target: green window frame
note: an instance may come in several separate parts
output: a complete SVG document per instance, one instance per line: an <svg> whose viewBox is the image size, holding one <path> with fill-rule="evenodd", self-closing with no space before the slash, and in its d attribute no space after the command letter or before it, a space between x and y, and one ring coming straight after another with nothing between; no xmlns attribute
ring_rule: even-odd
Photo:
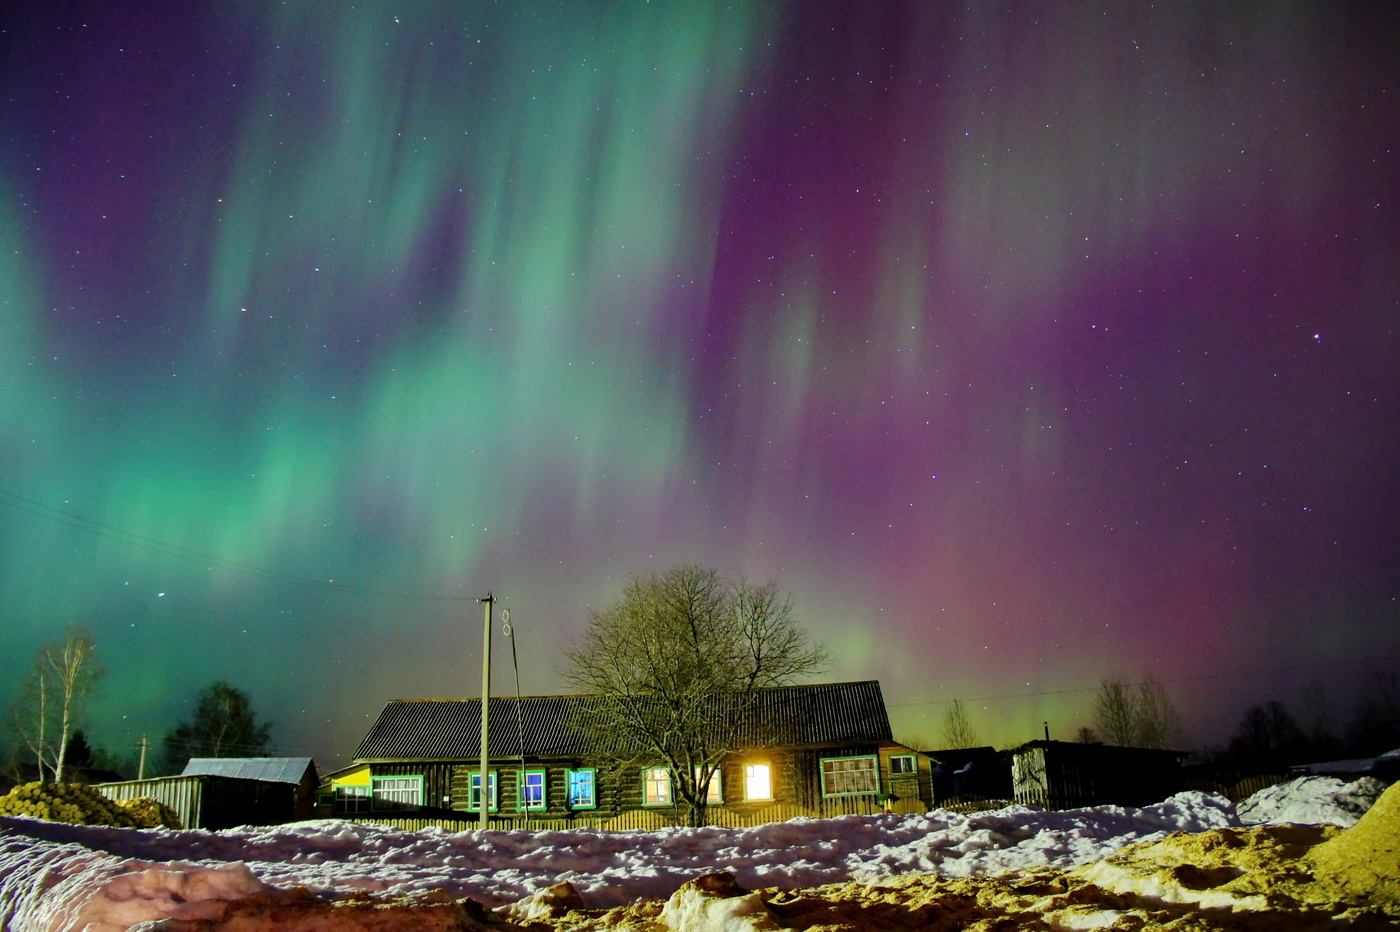
<svg viewBox="0 0 1400 932"><path fill-rule="evenodd" d="M566 803L569 809L574 810L596 809L598 805L597 800L597 789L596 768L577 768L567 770L565 775L566 791Z"/></svg>
<svg viewBox="0 0 1400 932"><path fill-rule="evenodd" d="M665 767L649 767L642 770L643 792L642 805L647 807L670 806L674 803L672 792L670 770Z"/></svg>
<svg viewBox="0 0 1400 932"><path fill-rule="evenodd" d="M915 755L892 755L890 758L890 773L893 775L909 775L918 773L917 759Z"/></svg>
<svg viewBox="0 0 1400 932"><path fill-rule="evenodd" d="M722 780L721 776L722 768L717 767L711 775L710 782L706 789L706 804L722 804L724 800L722 790ZM695 776L697 787L700 783L704 768L698 765L695 769Z"/></svg>
<svg viewBox="0 0 1400 932"><path fill-rule="evenodd" d="M386 775L371 777L370 808L374 810L398 810L423 807L423 777L419 775ZM352 788L342 787L347 790Z"/></svg>
<svg viewBox="0 0 1400 932"><path fill-rule="evenodd" d="M875 795L881 793L878 755L857 755L853 756L821 758L820 763L821 788L823 797L837 797Z"/></svg>
<svg viewBox="0 0 1400 932"><path fill-rule="evenodd" d="M517 771L517 810L523 811L546 810L547 806L546 796L547 790L547 782L546 771L542 769L530 769L522 772Z"/></svg>
<svg viewBox="0 0 1400 932"><path fill-rule="evenodd" d="M469 793L467 811L474 812L480 812L480 798L481 776L480 770L470 772ZM497 771L489 771L488 783L489 789L489 812L498 812L498 786Z"/></svg>

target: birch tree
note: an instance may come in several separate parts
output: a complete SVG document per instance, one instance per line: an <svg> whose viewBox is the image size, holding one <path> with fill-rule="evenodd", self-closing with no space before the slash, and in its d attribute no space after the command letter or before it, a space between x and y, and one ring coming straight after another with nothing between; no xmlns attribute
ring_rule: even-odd
<svg viewBox="0 0 1400 932"><path fill-rule="evenodd" d="M63 779L66 764L65 757L70 736L77 727L87 699L104 672L96 663L94 640L91 635L69 626L63 645L50 643L41 647L17 709L16 720L17 729L26 748L36 758L39 779L44 780L46 769L56 783Z"/></svg>

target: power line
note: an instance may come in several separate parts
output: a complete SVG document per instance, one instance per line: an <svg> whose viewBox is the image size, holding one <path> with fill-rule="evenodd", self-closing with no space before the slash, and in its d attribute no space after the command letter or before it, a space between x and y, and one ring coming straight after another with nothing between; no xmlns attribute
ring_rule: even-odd
<svg viewBox="0 0 1400 932"><path fill-rule="evenodd" d="M397 599L446 602L455 601L473 601L472 597L411 594L303 577L226 559L121 529L52 507L17 494L0 489L0 504L16 510L101 537L188 562L201 564L243 575L302 587Z"/></svg>
<svg viewBox="0 0 1400 932"><path fill-rule="evenodd" d="M1179 678L1159 681L1164 684L1205 681L1271 673L1341 666L1400 661L1397 657L1376 657L1371 658L1308 664L1302 664ZM1098 691L1098 686L1057 690L978 697L957 700L966 703L1049 696ZM888 708L908 708L950 704L954 699L932 700L923 702L890 704Z"/></svg>

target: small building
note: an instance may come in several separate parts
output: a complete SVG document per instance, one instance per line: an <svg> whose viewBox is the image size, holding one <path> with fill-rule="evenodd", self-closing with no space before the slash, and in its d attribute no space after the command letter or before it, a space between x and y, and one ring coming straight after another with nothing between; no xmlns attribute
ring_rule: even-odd
<svg viewBox="0 0 1400 932"><path fill-rule="evenodd" d="M223 829L243 825L274 825L311 818L314 793L318 780L311 758L229 758L225 759L192 759L181 775L129 781L94 784L94 788L110 799L117 800L149 797L170 806L185 828Z"/></svg>
<svg viewBox="0 0 1400 932"><path fill-rule="evenodd" d="M1181 791L1185 782L1181 762L1190 755L1186 752L1043 740L1034 740L1010 751L1013 797L1016 803L1050 809L1068 809L1107 804L1142 806L1157 803Z"/></svg>
<svg viewBox="0 0 1400 932"><path fill-rule="evenodd" d="M285 785L290 787L290 816L282 821L298 821L313 818L316 793L319 781L313 759L308 757L262 758L191 758L181 775L211 775Z"/></svg>
<svg viewBox="0 0 1400 932"><path fill-rule="evenodd" d="M990 746L969 748L946 749L924 752L933 763L931 774L934 804L941 806L947 803L961 803L986 800L1011 800L1013 791L1008 754Z"/></svg>
<svg viewBox="0 0 1400 932"><path fill-rule="evenodd" d="M932 799L929 764L925 757L893 741L878 681L767 688L743 715L744 747L726 756L710 788L708 815L713 824L750 825L802 816L927 810ZM593 696L539 696L490 699L487 807L492 825L503 829L542 820L620 828L651 828L684 820L684 807L673 790L673 773L641 749L628 754L600 754L578 724ZM353 765L331 775L322 790L335 815L358 819L425 819L475 821L481 812L480 699L390 701L356 750Z"/></svg>

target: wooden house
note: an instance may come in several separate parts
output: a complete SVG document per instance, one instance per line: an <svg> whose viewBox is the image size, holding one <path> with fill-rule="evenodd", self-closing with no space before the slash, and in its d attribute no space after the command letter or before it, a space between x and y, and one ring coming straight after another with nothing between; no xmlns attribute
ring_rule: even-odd
<svg viewBox="0 0 1400 932"><path fill-rule="evenodd" d="M743 716L744 747L725 758L710 788L708 815L712 824L750 825L796 817L896 811L925 811L932 798L928 758L893 741L878 681L766 688ZM646 828L683 821L686 812L673 791L673 776L663 763L642 752L602 754L578 725L588 704L600 700L586 695L490 699L487 806L493 827L508 828L550 820L619 828ZM334 815L361 820L474 820L481 804L480 757L480 700L390 700L359 746L351 766L330 775L322 789Z"/></svg>

